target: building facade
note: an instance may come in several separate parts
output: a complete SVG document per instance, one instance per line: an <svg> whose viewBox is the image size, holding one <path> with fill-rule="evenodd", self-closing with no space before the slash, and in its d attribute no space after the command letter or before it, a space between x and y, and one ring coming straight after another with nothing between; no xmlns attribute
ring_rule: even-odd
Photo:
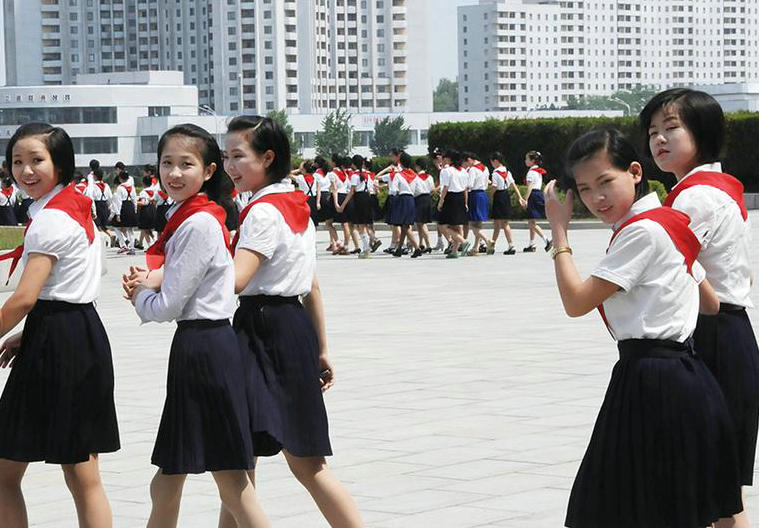
<svg viewBox="0 0 759 528"><path fill-rule="evenodd" d="M220 114L246 111L260 113L283 108L290 113L321 113L343 107L352 112L432 111L432 88L427 63L426 0L72 0L56 2L45 0L4 0L7 85L64 85L74 83L78 74L160 70L183 71L185 83L197 86L201 104Z"/></svg>
<svg viewBox="0 0 759 528"><path fill-rule="evenodd" d="M569 99L593 95L607 96L619 91L644 86L660 87L757 82L759 78L759 4L742 0L568 0L481 0L478 5L458 8L459 68L459 108L464 111L526 111L537 108L563 107Z"/></svg>

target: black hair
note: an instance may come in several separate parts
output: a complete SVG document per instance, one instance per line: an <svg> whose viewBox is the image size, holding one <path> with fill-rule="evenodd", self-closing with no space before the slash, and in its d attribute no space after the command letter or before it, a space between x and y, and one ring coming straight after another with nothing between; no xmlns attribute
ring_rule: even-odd
<svg viewBox="0 0 759 528"><path fill-rule="evenodd" d="M149 187L152 183L152 179L151 176L147 175L145 175L144 177L143 175L142 182L143 186Z"/></svg>
<svg viewBox="0 0 759 528"><path fill-rule="evenodd" d="M352 166L355 166L359 174L360 179L362 182L366 180L365 167L365 160L360 154L356 154L351 158L350 158Z"/></svg>
<svg viewBox="0 0 759 528"><path fill-rule="evenodd" d="M443 157L449 158L451 165L457 168L461 168L462 164L462 154L458 151L453 149L449 149L444 152Z"/></svg>
<svg viewBox="0 0 759 528"><path fill-rule="evenodd" d="M423 171L428 171L429 167L429 163L425 157L419 157L415 159L414 166Z"/></svg>
<svg viewBox="0 0 759 528"><path fill-rule="evenodd" d="M399 155L399 163L405 168L411 168L413 164L413 161L411 157L407 152L403 151L401 151Z"/></svg>
<svg viewBox="0 0 759 528"><path fill-rule="evenodd" d="M674 109L683 124L693 136L696 145L699 163L712 163L718 161L723 146L725 135L725 120L723 110L717 101L707 93L686 88L674 88L659 93L651 99L640 113L639 118L640 127L646 139L644 147L644 151L647 156L652 157L649 142L649 130L653 116L657 111L670 107Z"/></svg>
<svg viewBox="0 0 759 528"><path fill-rule="evenodd" d="M149 175L155 175L156 173L156 166L152 164L145 164L143 167L143 171Z"/></svg>
<svg viewBox="0 0 759 528"><path fill-rule="evenodd" d="M223 207L228 206L231 199L233 184L231 180L224 170L221 150L215 138L204 129L191 123L175 125L163 134L158 142L157 153L159 165L162 153L169 139L176 136L182 136L192 139L197 146L201 158L205 167L215 164L216 168L211 177L202 184L200 191L206 193L210 199Z"/></svg>
<svg viewBox="0 0 759 528"><path fill-rule="evenodd" d="M345 169L350 169L351 167L352 162L352 158L348 156L346 156L341 158L341 167Z"/></svg>
<svg viewBox="0 0 759 528"><path fill-rule="evenodd" d="M390 153L393 156L400 156L402 152L402 150L398 148L391 148Z"/></svg>
<svg viewBox="0 0 759 528"><path fill-rule="evenodd" d="M119 183L123 183L127 181L129 178L129 174L125 171L115 175L115 181Z"/></svg>
<svg viewBox="0 0 759 528"><path fill-rule="evenodd" d="M125 164L121 161L117 161L115 165L115 168L124 170L126 169Z"/></svg>
<svg viewBox="0 0 759 528"><path fill-rule="evenodd" d="M68 134L62 128L39 122L32 122L20 126L10 139L7 145L5 154L8 165L12 166L12 158L13 148L18 141L25 138L39 136L49 153L55 169L58 171L58 183L66 185L73 180L75 168L75 161L73 144Z"/></svg>
<svg viewBox="0 0 759 528"><path fill-rule="evenodd" d="M494 151L489 157L491 161L499 161L502 165L506 166L505 157L500 151Z"/></svg>
<svg viewBox="0 0 759 528"><path fill-rule="evenodd" d="M93 175L96 181L102 181L104 175L102 169L98 168L97 168L93 170Z"/></svg>
<svg viewBox="0 0 759 528"><path fill-rule="evenodd" d="M340 155L336 153L333 153L330 159L334 167L340 167L342 162L342 159Z"/></svg>
<svg viewBox="0 0 759 528"><path fill-rule="evenodd" d="M477 155L470 151L467 151L463 153L463 158L466 159L470 159L477 160Z"/></svg>
<svg viewBox="0 0 759 528"><path fill-rule="evenodd" d="M94 174L94 171L100 168L100 164L99 160L95 159L93 159L89 161L89 167Z"/></svg>
<svg viewBox="0 0 759 528"><path fill-rule="evenodd" d="M630 165L634 162L640 163L640 156L633 144L618 129L609 128L591 130L573 141L566 153L566 170L564 186L577 190L573 170L576 165L591 158L599 152L605 152L613 168L625 171L629 169ZM649 193L648 178L643 174L640 181L635 187L635 201Z"/></svg>
<svg viewBox="0 0 759 528"><path fill-rule="evenodd" d="M325 173L329 172L330 168L329 163L321 156L316 156L313 163L316 168L315 170L318 169L322 169Z"/></svg>
<svg viewBox="0 0 759 528"><path fill-rule="evenodd" d="M539 166L543 166L543 157L541 153L537 151L533 150L529 151L526 155L527 158L534 162Z"/></svg>
<svg viewBox="0 0 759 528"><path fill-rule="evenodd" d="M267 117L242 115L234 118L228 123L228 133L237 132L244 132L250 146L255 152L261 155L270 150L274 153L274 160L268 168L266 174L269 183L275 183L288 176L291 171L291 148L287 135L281 125L276 121Z"/></svg>
<svg viewBox="0 0 759 528"><path fill-rule="evenodd" d="M365 158L364 161L364 168L369 171L373 170L372 169L373 164L373 160L369 158Z"/></svg>

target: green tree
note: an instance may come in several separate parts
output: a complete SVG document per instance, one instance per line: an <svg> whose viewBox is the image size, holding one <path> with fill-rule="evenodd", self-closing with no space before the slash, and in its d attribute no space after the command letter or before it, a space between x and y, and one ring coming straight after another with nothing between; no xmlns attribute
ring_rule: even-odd
<svg viewBox="0 0 759 528"><path fill-rule="evenodd" d="M409 127L405 126L405 121L403 115L396 118L387 117L375 123L373 138L370 141L370 148L375 156L386 156L390 154L391 149L395 148L403 150L409 143Z"/></svg>
<svg viewBox="0 0 759 528"><path fill-rule="evenodd" d="M298 152L302 149L302 145L296 145L294 138L294 132L293 128L289 123L288 117L286 111L284 110L270 110L266 116L279 123L283 128L290 143L293 153Z"/></svg>
<svg viewBox="0 0 759 528"><path fill-rule="evenodd" d="M350 152L353 129L350 124L351 114L345 110L339 109L334 112L329 113L322 122L322 130L315 134L315 141L317 154L321 156L328 157L334 154L345 156Z"/></svg>
<svg viewBox="0 0 759 528"><path fill-rule="evenodd" d="M438 85L433 94L433 112L457 112L459 108L458 91L458 83L445 78L440 80Z"/></svg>
<svg viewBox="0 0 759 528"><path fill-rule="evenodd" d="M659 91L653 87L647 86L642 86L629 90L618 91L610 96L592 96L577 98L571 96L566 100L565 109L609 110L623 110L624 115L636 115L642 110L645 104Z"/></svg>

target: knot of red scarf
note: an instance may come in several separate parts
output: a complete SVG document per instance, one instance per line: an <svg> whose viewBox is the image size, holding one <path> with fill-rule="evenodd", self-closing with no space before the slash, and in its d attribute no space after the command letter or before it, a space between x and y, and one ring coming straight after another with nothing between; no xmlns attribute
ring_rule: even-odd
<svg viewBox="0 0 759 528"><path fill-rule="evenodd" d="M301 191L298 190L290 192L274 193L267 194L249 203L242 211L239 218L239 223L240 227L235 235L232 244L233 256L239 241L240 231L244 222L252 207L259 203L267 203L273 205L282 215L289 228L296 234L305 232L308 227L310 218L310 208L308 205L306 195Z"/></svg>
<svg viewBox="0 0 759 528"><path fill-rule="evenodd" d="M198 193L184 201L169 219L165 227L154 244L150 246L146 252L146 260L148 268L151 270L160 268L165 263L165 245L174 233L184 221L194 214L200 212L206 212L212 215L221 225L225 243L227 247L231 252L230 243L230 234L225 225L226 215L224 208L209 199L205 193Z"/></svg>

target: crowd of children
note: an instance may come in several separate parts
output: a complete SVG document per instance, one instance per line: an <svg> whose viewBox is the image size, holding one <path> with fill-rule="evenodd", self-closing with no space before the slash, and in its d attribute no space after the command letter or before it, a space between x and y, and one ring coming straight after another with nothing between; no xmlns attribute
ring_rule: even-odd
<svg viewBox="0 0 759 528"><path fill-rule="evenodd" d="M212 472L221 501L219 527L264 527L270 524L254 490L256 462L281 453L331 526L362 527L361 516L349 492L326 465L332 452L323 393L335 383L335 369L329 357L322 297L316 273L315 224L326 223L334 252L346 255L351 241L364 257L380 247L372 225L378 211L377 189L386 184L390 191L384 214L394 228L392 253L400 257L407 240L416 258L431 249L427 225L437 210L439 240L448 240L449 256L471 252L466 226L490 253L502 229L514 253L508 221L511 188L532 221L547 212L552 238L531 223L529 252L539 236L552 251L558 289L567 314L575 318L597 309L617 345L619 355L585 455L571 489L566 527L628 526L661 528L748 527L740 486L752 484L759 415L759 349L746 312L752 280L749 259L750 225L740 181L723 172L718 160L724 134L724 117L716 100L701 92L675 88L653 97L639 119L648 140L646 149L658 166L679 179L663 207L649 188L637 149L616 129L596 129L578 137L566 151L566 178L543 185L540 153L527 153L527 194L521 195L499 152L491 155L492 173L474 156L448 150L433 160L442 171L437 185L423 162L396 150L394 164L374 176L363 157L316 159L291 172L289 143L283 128L270 118L243 115L230 121L223 150L208 132L192 124L173 126L159 140L157 176L147 167L140 195L123 167L117 168L117 187L110 198L96 163L84 183L75 181L73 144L64 129L39 122L20 126L5 150L13 180L32 201L23 246L1 257L25 262L19 285L0 310L0 335L5 335L26 316L23 331L7 338L0 348L0 367L12 367L0 401L0 517L6 527L28 526L21 484L28 462L60 463L77 508L80 526L111 527L111 510L99 474L98 455L120 449L113 393L114 377L108 334L93 304L99 294L102 261L97 219L107 214L130 248L130 229L154 230L157 215L166 222L146 253L146 265L125 269L122 288L142 321L177 322L169 357L166 398L151 461L158 469L151 485L150 528L176 526L183 483L188 473ZM581 279L573 261L568 232L575 196L614 230L605 255L588 279ZM481 231L489 212L497 222L492 239ZM247 197L238 216L232 190ZM150 209L157 194L166 214ZM562 202L555 189L562 182L568 189ZM492 211L485 191L494 188ZM432 193L440 194L434 211Z"/></svg>

